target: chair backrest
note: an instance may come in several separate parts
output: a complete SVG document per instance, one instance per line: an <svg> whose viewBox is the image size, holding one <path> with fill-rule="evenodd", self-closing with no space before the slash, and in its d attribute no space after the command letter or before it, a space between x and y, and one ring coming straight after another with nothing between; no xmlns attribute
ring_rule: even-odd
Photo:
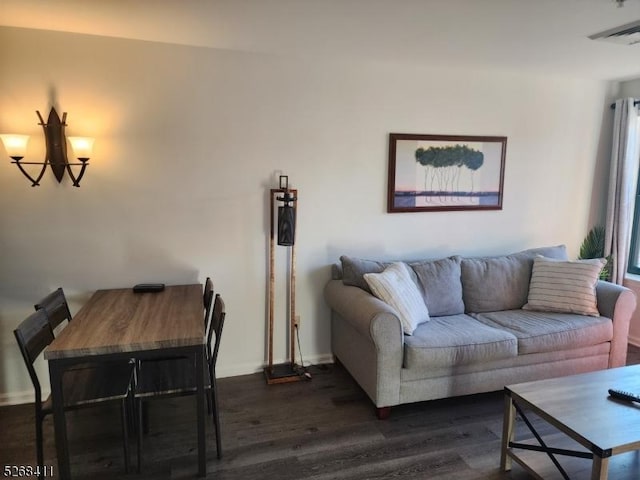
<svg viewBox="0 0 640 480"><path fill-rule="evenodd" d="M207 347L209 352L211 352L209 359L209 367L212 372L215 372L215 367L223 328L226 315L226 309L225 304L220 294L216 294L211 319L207 340ZM212 336L215 331L215 344L212 352L211 347Z"/></svg>
<svg viewBox="0 0 640 480"><path fill-rule="evenodd" d="M39 381L33 365L34 362L46 347L53 341L54 337L52 329L45 309L38 309L28 317L20 323L18 327L13 331L33 384L36 395L36 405L40 406L41 400L41 390Z"/></svg>
<svg viewBox="0 0 640 480"><path fill-rule="evenodd" d="M213 283L210 277L207 277L205 283L203 296L204 312L204 316L205 332L208 327L211 313L211 308L213 300L214 288Z"/></svg>
<svg viewBox="0 0 640 480"><path fill-rule="evenodd" d="M205 283L203 296L204 314L204 318L205 336L208 336L210 327L211 314L211 310L213 302L214 292L214 288L213 283L210 277L207 277ZM207 357L209 360L211 352L210 348L207 348Z"/></svg>
<svg viewBox="0 0 640 480"><path fill-rule="evenodd" d="M67 301L62 288L58 288L35 304L34 307L36 310L43 309L46 311L52 330L55 330L62 322L66 320L70 323L72 316Z"/></svg>

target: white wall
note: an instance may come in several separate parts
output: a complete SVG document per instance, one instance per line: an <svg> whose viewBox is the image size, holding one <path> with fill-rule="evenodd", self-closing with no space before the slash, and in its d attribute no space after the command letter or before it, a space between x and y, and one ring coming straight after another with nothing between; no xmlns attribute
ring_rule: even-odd
<svg viewBox="0 0 640 480"><path fill-rule="evenodd" d="M640 98L640 78L637 79L629 80L628 81L620 82L619 89L620 89L620 93L619 97L622 98L627 97Z"/></svg>
<svg viewBox="0 0 640 480"><path fill-rule="evenodd" d="M0 163L0 341L1 347L0 392L14 402L30 385L10 331L31 311L33 301L59 285L65 288L75 312L96 288L129 286L142 281L173 283L200 281L211 274L229 309L218 371L223 376L258 371L265 360L265 298L267 254L267 189L276 186L277 171L285 172L299 192L297 305L301 320L301 344L306 363L330 359L329 312L321 294L332 264L341 254L385 258L437 257L455 253L472 255L505 253L536 246L566 243L572 256L603 207L602 151L609 149L600 127L608 121L608 84L575 78L492 70L439 69L260 54L14 28L0 28L0 131L34 134L28 158L43 158L42 141L35 111L47 112L53 97L60 112L67 111L68 134L95 136L95 153L79 190L66 181L59 186L48 172L39 188L32 188L5 156ZM508 137L503 211L385 214L388 133L503 135Z"/></svg>

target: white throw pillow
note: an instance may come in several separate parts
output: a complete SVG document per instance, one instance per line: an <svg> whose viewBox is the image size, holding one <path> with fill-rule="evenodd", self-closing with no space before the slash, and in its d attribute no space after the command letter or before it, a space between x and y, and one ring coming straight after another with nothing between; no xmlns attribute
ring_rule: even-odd
<svg viewBox="0 0 640 480"><path fill-rule="evenodd" d="M375 296L391 306L397 312L405 334L411 335L418 325L429 320L429 313L422 296L412 278L407 266L401 262L396 262L389 266L382 273L369 273L362 275Z"/></svg>
<svg viewBox="0 0 640 480"><path fill-rule="evenodd" d="M528 296L528 302L522 308L529 310L575 313L593 316L599 316L595 289L601 270L607 262L603 259L592 259L573 261L561 261L537 256L534 261Z"/></svg>

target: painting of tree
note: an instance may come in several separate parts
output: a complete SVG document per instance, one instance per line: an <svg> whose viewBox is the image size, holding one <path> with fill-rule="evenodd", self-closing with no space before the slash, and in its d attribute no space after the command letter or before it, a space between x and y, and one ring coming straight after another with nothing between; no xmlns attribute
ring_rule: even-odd
<svg viewBox="0 0 640 480"><path fill-rule="evenodd" d="M416 149L415 154L416 161L425 168L425 175L424 190L434 190L434 182L437 181L438 191L459 191L460 178L464 166L471 174L471 181L472 185L471 190L473 193L473 173L483 165L484 159L484 154L465 145L458 144L454 146L438 147L430 147L427 149L420 147ZM431 177L431 181L428 186L429 177Z"/></svg>
<svg viewBox="0 0 640 480"><path fill-rule="evenodd" d="M406 134L390 134L388 212L396 212L438 210L496 209L502 209L502 191L506 150L506 137L455 136Z"/></svg>

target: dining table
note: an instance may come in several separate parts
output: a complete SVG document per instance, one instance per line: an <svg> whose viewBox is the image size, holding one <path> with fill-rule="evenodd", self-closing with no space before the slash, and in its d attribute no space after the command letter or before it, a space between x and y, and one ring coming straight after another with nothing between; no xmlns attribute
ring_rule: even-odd
<svg viewBox="0 0 640 480"><path fill-rule="evenodd" d="M127 359L131 361L170 356L183 356L194 359L197 380L196 409L198 460L198 475L203 478L206 474L205 411L205 390L204 379L206 374L205 325L204 321L203 288L201 284L169 285L160 291L148 292L134 292L133 288L104 289L96 291L74 316L70 322L46 349L44 355L49 367L58 469L58 477L63 480L71 479L71 475L62 384L63 375L66 370L81 364Z"/></svg>

